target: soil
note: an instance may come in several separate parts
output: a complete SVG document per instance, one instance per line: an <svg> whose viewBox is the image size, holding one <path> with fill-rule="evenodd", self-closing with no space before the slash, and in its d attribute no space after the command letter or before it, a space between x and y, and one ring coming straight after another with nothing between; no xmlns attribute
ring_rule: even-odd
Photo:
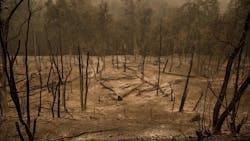
<svg viewBox="0 0 250 141"><path fill-rule="evenodd" d="M178 112L179 107L189 65L187 59L180 67L176 55L172 72L169 72L169 63L165 73L161 73L160 85L161 89L159 95L156 95L156 87L158 67L155 61L157 57L149 57L146 61L144 80L141 80L140 70L138 66L139 62L139 57L129 56L126 72L123 71L123 57L119 55L119 68L113 67L111 56L106 56L106 65L104 69L102 61L100 65L102 69L102 73L94 74L97 62L97 57L91 57L89 73L90 77L88 98L87 103L87 109L81 112L80 103L80 93L78 65L76 57L63 56L65 61L64 65L66 74L69 69L70 60L73 68L67 86L66 99L67 113L61 104L61 118L52 118L51 110L52 94L45 88L42 93L42 111L40 116L37 121L37 126L35 140L45 140L49 141L58 140L72 140L76 141L87 140L127 141L139 140L197 140L195 131L199 129L199 125L204 109L204 96L194 112L193 109L201 94L206 92L207 78L196 74L196 67L192 71L190 82L188 88L188 96L184 108L184 112ZM0 123L0 141L6 141L19 140L15 126L15 122L18 121L17 115L13 103L9 96L8 101L8 111L5 118ZM34 57L30 57L31 88L34 88L30 96L31 102L32 120L37 116L39 96L39 89L35 89L39 85L39 81ZM250 122L248 121L242 128L241 135L232 136L226 127L223 127L222 134L212 136L207 140L250 140ZM206 95L205 110L205 120L208 128L211 118L213 107L216 98L209 90ZM18 84L19 91L25 91L24 70L22 63L22 57L18 56L19 64L16 65L16 81L21 80ZM250 95L245 94L241 102L238 119L240 120L246 115L250 105ZM46 84L48 72L50 67L49 57L44 56L42 59L42 72L43 84ZM215 78L213 87L216 93L218 92L223 79L223 73L219 73ZM20 93L20 99L25 96L25 93ZM161 68L163 68L165 62L163 59ZM52 79L57 80L56 73ZM230 90L229 92L228 101L230 100ZM171 92L174 99L171 100ZM229 87L233 90L233 85ZM85 62L86 57L82 58ZM250 92L249 88L246 93Z"/></svg>

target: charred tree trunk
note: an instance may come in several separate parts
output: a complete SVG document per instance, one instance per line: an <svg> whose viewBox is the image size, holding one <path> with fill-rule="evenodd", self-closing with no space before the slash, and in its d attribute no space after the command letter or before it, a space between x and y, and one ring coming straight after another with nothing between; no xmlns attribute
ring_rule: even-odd
<svg viewBox="0 0 250 141"><path fill-rule="evenodd" d="M60 118L61 116L60 117L61 109L60 110L61 102L61 89L62 79L60 75L60 72L59 67L55 60L56 59L53 59L54 63L57 73L58 78L57 87L55 94L55 96L57 92L57 117Z"/></svg>
<svg viewBox="0 0 250 141"><path fill-rule="evenodd" d="M124 58L124 66L123 64L124 68L123 66L124 70L122 71L126 72L127 61L127 57L125 53Z"/></svg>
<svg viewBox="0 0 250 141"><path fill-rule="evenodd" d="M238 89L239 82L240 68L242 54L243 48L241 48L238 56L238 60L236 66L237 64L235 76L234 93L234 97L236 96ZM231 131L234 134L236 134L237 129L235 128L237 128L236 123L236 118L239 105L240 101L237 101L236 105L233 108L232 112L230 125Z"/></svg>
<svg viewBox="0 0 250 141"><path fill-rule="evenodd" d="M164 65L164 67L162 71L164 74L165 72L167 67L168 61L168 59L166 59L166 61Z"/></svg>
<svg viewBox="0 0 250 141"><path fill-rule="evenodd" d="M82 112L84 109L84 105L83 100L84 102L83 97L83 72L82 68L83 70L82 63L82 57L80 48L78 45L78 54L79 52L78 56L79 70L80 84L80 100L81 108ZM99 56L98 59L99 61ZM97 70L98 72L98 69Z"/></svg>
<svg viewBox="0 0 250 141"><path fill-rule="evenodd" d="M54 82L53 80L52 83L52 91L51 89L52 93L52 98L53 96L51 108L52 117L54 118L55 116L54 111L54 107L56 99L57 86L57 84L55 89Z"/></svg>
<svg viewBox="0 0 250 141"><path fill-rule="evenodd" d="M215 133L217 133L221 131L221 127L224 121L228 114L228 110L221 115L219 120L219 115L222 104L223 101L226 95L226 92L230 77L232 66L233 62L237 55L240 51L245 45L246 41L247 33L249 29L250 19L250 10L245 21L244 29L241 36L238 47L234 48L233 52L231 54L228 59L225 76L224 77L224 81L218 98L216 103L214 107L213 118L213 129ZM233 108L235 105L235 103L232 103L230 108ZM235 102L237 102L240 98L238 95L237 98ZM242 94L244 92L243 90ZM230 104L228 107L229 108ZM240 89L239 90L240 92Z"/></svg>
<svg viewBox="0 0 250 141"><path fill-rule="evenodd" d="M158 96L159 95L160 81L161 67L161 57L162 43L162 20L161 18L160 25L160 35L159 44L159 48L158 63L158 75L157 84L157 88L156 95Z"/></svg>
<svg viewBox="0 0 250 141"><path fill-rule="evenodd" d="M115 66L114 55L112 53L112 67L114 70Z"/></svg>
<svg viewBox="0 0 250 141"><path fill-rule="evenodd" d="M60 29L59 37L60 39L60 51L59 49L60 53L60 60L61 68L60 72L61 78L62 82L61 80L61 85L63 85L62 98L62 102L64 110L65 111L67 112L68 110L67 111L66 100L66 93L65 88L66 90L66 85L65 81L66 81L64 77L64 69L63 54L63 49L62 51L63 47L62 34L61 32L63 31Z"/></svg>
<svg viewBox="0 0 250 141"><path fill-rule="evenodd" d="M3 70L5 75L8 82L10 94L12 100L15 106L16 111L18 115L18 119L24 128L29 141L33 141L34 139L36 124L36 119L34 120L33 131L30 127L30 119L28 119L30 114L28 113L28 114L27 121L24 120L21 109L19 99L18 92L15 79L14 64L20 48L20 39L18 44L18 48L13 56L10 56L10 54L8 51L8 36L9 24L12 19L13 15L14 15L21 4L22 4L23 0L19 0L21 1L17 2L13 9L11 9L6 21L1 21L1 25L0 30L1 30L0 37L2 53L3 57L2 56L3 66ZM28 7L29 13L28 24L26 32L25 48L27 49L28 45L28 41L29 25L31 17L30 1L28 0ZM20 140L24 140L22 133L20 130L18 122L16 122L16 127ZM27 93L27 100L29 97L29 90ZM28 106L27 110L29 113L29 108ZM26 81L29 80L26 76ZM26 89L29 89L28 85ZM26 75L28 74L26 71ZM27 53L26 56L27 58Z"/></svg>
<svg viewBox="0 0 250 141"><path fill-rule="evenodd" d="M7 108L7 96L5 92L6 92L7 88L7 78L4 74L5 67L6 69L7 67L7 63L8 62L4 61L6 56L4 50L5 49L2 49L1 52L1 58L0 63L2 66L0 73L2 73L1 76L1 80L3 93L0 93L0 101L1 115L4 116L6 108ZM8 45L7 41L8 29L8 25L7 21L6 24L4 21L0 20L1 36L2 40L1 42L1 46L2 48L6 47L7 50L7 43ZM3 12L2 12L4 8L3 2L5 1L1 0L0 3L1 1L0 8L0 14L1 18L3 16ZM7 26L5 29L4 26Z"/></svg>
<svg viewBox="0 0 250 141"><path fill-rule="evenodd" d="M144 72L145 68L145 64L146 56L144 53L143 55L141 67L141 76L142 74L141 79L144 80L144 74L145 70Z"/></svg>
<svg viewBox="0 0 250 141"><path fill-rule="evenodd" d="M97 66L96 73L99 73L100 61L100 57L98 55L97 60Z"/></svg>
<svg viewBox="0 0 250 141"><path fill-rule="evenodd" d="M58 94L57 109L57 114L58 118L62 117L60 115L60 108L61 104L60 106L61 102L60 99L61 101L61 80L57 80L59 81L58 84L58 92L57 90Z"/></svg>
<svg viewBox="0 0 250 141"><path fill-rule="evenodd" d="M189 71L188 72L186 81L184 89L183 96L182 94L181 104L179 108L179 112L182 112L183 110L187 95L187 91L190 75L192 70L193 62L194 55L194 51L192 51L190 63Z"/></svg>
<svg viewBox="0 0 250 141"><path fill-rule="evenodd" d="M118 45L118 41L116 41L116 69L120 68L119 67L119 56Z"/></svg>
<svg viewBox="0 0 250 141"><path fill-rule="evenodd" d="M86 75L85 73L86 77L85 80L86 78L85 85L85 96L84 109L86 110L87 103L88 91L88 81L89 77L88 79L88 74L89 60L89 52L87 52L87 59L86 72L85 71Z"/></svg>
<svg viewBox="0 0 250 141"><path fill-rule="evenodd" d="M58 58L59 52L60 51L57 47L56 50L57 48L57 54L56 59L55 61L55 56L52 56L52 60L56 69L58 79L57 86L57 97L58 95L57 102L57 117L60 118L61 116L61 107L60 109L61 105L61 86L63 81L62 78L61 73L59 67L59 62Z"/></svg>
<svg viewBox="0 0 250 141"><path fill-rule="evenodd" d="M216 125L213 129L214 129L214 133L219 133L221 130L221 128L225 120L228 116L229 114L233 109L236 105L239 100L240 100L243 95L245 91L248 87L250 83L250 73L247 78L244 81L240 87L237 93L233 98L229 104L226 108L224 112L221 114L220 118L218 118Z"/></svg>
<svg viewBox="0 0 250 141"><path fill-rule="evenodd" d="M38 111L38 115L39 117L41 112L42 106L42 94L43 84L41 71L42 71L41 61L40 50L39 46L36 41L36 37L34 33L34 45L36 52L35 50L36 60L37 62L37 54L38 56L38 62L37 69L39 77L40 88L39 95L39 102Z"/></svg>
<svg viewBox="0 0 250 141"><path fill-rule="evenodd" d="M175 45L173 40L172 44L169 45L173 47L170 48L172 48L171 61L170 67L169 68L169 72L172 72L172 70L174 63L173 65L174 57L174 51L175 53L174 46Z"/></svg>
<svg viewBox="0 0 250 141"><path fill-rule="evenodd" d="M127 64L127 60L126 49L126 45L125 43L123 47L124 53L124 57L123 68L123 72L126 72Z"/></svg>
<svg viewBox="0 0 250 141"><path fill-rule="evenodd" d="M31 12L29 7L29 11L28 20L26 33L25 48L25 66L26 82L26 100L27 104L26 104L27 120L27 124L29 128L30 126L30 107L29 103L31 102L29 102L30 98L29 97L30 93L30 89L29 74L28 56L28 45L30 28ZM28 6L30 6L30 1L28 1Z"/></svg>

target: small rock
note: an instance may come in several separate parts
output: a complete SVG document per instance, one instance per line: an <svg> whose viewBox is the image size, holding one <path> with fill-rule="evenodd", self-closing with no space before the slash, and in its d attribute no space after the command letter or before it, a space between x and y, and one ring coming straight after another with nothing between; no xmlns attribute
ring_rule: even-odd
<svg viewBox="0 0 250 141"><path fill-rule="evenodd" d="M118 96L117 99L117 101L122 101L124 99L120 96Z"/></svg>

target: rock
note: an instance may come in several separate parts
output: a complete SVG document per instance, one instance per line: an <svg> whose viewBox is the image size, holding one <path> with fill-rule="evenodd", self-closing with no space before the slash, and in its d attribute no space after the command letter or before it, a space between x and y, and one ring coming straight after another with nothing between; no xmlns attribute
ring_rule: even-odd
<svg viewBox="0 0 250 141"><path fill-rule="evenodd" d="M118 96L117 99L117 101L122 101L124 99L120 96Z"/></svg>

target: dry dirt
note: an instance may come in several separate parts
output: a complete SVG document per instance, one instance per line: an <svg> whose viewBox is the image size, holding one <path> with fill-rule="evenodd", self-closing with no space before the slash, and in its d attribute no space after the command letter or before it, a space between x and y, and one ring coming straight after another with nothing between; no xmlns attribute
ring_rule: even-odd
<svg viewBox="0 0 250 141"><path fill-rule="evenodd" d="M89 70L90 78L89 91L86 111L81 111L80 104L79 80L77 60L65 55L65 71L67 71L69 66L69 59L72 63L73 69L69 80L73 82L68 84L66 97L67 99L67 106L68 112L64 112L63 105L61 108L62 111L61 118L53 118L50 110L52 98L52 94L45 89L42 94L42 110L41 115L38 119L37 124L36 140L46 140L50 141L57 140L73 140L77 141L84 140L143 140L196 140L196 136L195 132L199 127L199 121L193 119L203 113L204 101L204 97L195 112L193 109L201 93L206 91L207 78L196 75L196 72L194 67L188 88L188 94L183 113L178 112L181 96L183 92L186 77L185 76L188 70L188 59L182 66L174 65L171 73L167 72L170 64L167 65L166 73L161 73L161 88L164 93L160 92L158 96L154 87L157 81L157 70L158 66L154 63L157 58L152 57L148 58L145 68L145 77L143 82L140 78L140 71L138 68L139 61L132 56L129 57L127 71L123 72L122 62L123 60L121 56L119 58L119 69L112 67L111 57L106 57L106 66L101 75L92 73L96 67L96 57L91 57L91 66ZM8 108L8 112L4 121L0 123L0 141L19 140L14 121L18 121L13 103L9 97ZM223 128L223 135L212 137L208 140L250 140L250 121L242 128L242 134L235 137L231 137L227 128ZM21 81L18 84L20 91L25 90L25 82L21 80L24 78L24 68L22 64L22 58L19 56L19 62L16 66L16 70L17 74L16 79ZM206 120L209 123L215 97L211 92L207 92L206 103ZM32 118L36 117L39 97L39 90L32 91L31 97ZM36 73L36 69L35 59L31 57L30 65L31 75L33 72L31 83L31 87L38 86L39 82ZM242 105L240 106L239 119L245 115L249 108L250 103L248 93L242 98ZM43 83L46 84L46 80L50 64L48 57L42 57L42 65ZM218 92L223 74L216 76L216 84L213 88ZM172 85L174 101L171 101L171 92L170 84ZM118 95L124 98L121 102L116 99ZM176 56L173 64L178 64L178 59ZM163 69L164 63L161 64ZM110 89L103 87L108 86ZM22 92L19 97L22 97Z"/></svg>

